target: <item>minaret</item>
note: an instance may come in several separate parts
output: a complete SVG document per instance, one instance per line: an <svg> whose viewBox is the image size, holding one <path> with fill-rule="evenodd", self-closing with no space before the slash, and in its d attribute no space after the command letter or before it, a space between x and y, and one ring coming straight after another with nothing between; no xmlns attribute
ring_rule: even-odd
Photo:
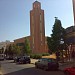
<svg viewBox="0 0 75 75"><path fill-rule="evenodd" d="M44 20L44 10L41 9L41 3L37 1L36 0L33 4L33 8L30 12L30 30L31 42L32 44L31 45L32 53L45 53L46 52L45 49L45 33Z"/></svg>
<svg viewBox="0 0 75 75"><path fill-rule="evenodd" d="M73 9L74 19L74 27L75 25L75 0L72 0L73 5Z"/></svg>

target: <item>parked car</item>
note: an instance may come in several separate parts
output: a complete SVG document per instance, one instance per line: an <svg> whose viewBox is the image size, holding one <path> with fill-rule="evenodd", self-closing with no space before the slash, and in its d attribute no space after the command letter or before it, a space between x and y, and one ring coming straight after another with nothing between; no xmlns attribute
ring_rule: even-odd
<svg viewBox="0 0 75 75"><path fill-rule="evenodd" d="M22 64L26 63L29 63L30 65L31 61L29 56L24 56L19 59L19 63L24 63Z"/></svg>
<svg viewBox="0 0 75 75"><path fill-rule="evenodd" d="M14 57L14 62L19 62L19 59L22 57Z"/></svg>
<svg viewBox="0 0 75 75"><path fill-rule="evenodd" d="M6 60L13 60L13 56L6 56L6 58L5 56Z"/></svg>
<svg viewBox="0 0 75 75"><path fill-rule="evenodd" d="M4 60L4 54L0 54L0 60Z"/></svg>
<svg viewBox="0 0 75 75"><path fill-rule="evenodd" d="M75 66L67 68L64 69L64 74L67 75L75 75Z"/></svg>
<svg viewBox="0 0 75 75"><path fill-rule="evenodd" d="M41 68L45 70L58 70L59 66L58 61L57 63L56 59L50 58L43 58L39 59L36 63L35 61L35 67L37 68Z"/></svg>

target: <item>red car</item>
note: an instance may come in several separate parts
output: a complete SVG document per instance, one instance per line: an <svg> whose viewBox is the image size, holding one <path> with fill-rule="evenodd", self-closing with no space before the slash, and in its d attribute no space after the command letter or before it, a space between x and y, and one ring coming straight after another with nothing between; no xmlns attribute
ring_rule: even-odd
<svg viewBox="0 0 75 75"><path fill-rule="evenodd" d="M71 67L69 68L65 68L64 70L64 74L67 75L75 75L75 67Z"/></svg>

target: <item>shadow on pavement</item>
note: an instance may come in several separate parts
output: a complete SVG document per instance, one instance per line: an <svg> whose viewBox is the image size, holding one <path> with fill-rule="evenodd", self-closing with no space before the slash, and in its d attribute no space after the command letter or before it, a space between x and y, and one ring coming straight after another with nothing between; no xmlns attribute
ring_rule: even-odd
<svg viewBox="0 0 75 75"><path fill-rule="evenodd" d="M27 68L17 71L6 74L3 75L65 75L60 71L46 71L39 69L37 69L34 67L30 68Z"/></svg>

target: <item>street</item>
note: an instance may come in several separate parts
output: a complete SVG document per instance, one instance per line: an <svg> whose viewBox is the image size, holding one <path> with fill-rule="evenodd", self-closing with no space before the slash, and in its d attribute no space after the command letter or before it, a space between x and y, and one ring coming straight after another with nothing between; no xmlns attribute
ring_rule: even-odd
<svg viewBox="0 0 75 75"><path fill-rule="evenodd" d="M3 75L64 75L64 73L63 72L59 70L60 71L45 71L41 69L36 69L34 64L17 64L12 62L14 61L10 60L4 60L6 61L1 61L1 68Z"/></svg>

